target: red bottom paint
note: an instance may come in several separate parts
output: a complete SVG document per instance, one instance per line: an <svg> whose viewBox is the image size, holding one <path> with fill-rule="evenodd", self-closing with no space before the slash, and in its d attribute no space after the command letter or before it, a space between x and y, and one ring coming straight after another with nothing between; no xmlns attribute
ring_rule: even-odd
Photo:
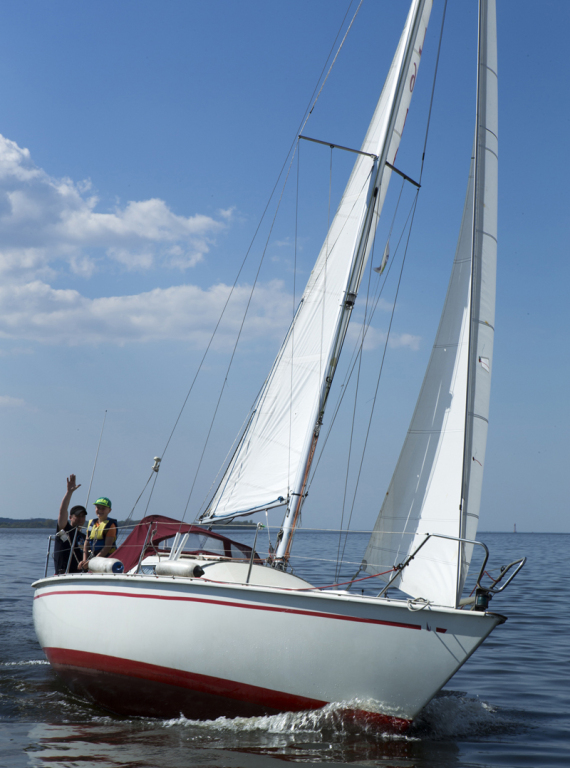
<svg viewBox="0 0 570 768"><path fill-rule="evenodd" d="M172 718L182 715L189 719L207 720L223 716L231 717L242 716L250 717L290 711L314 710L325 706L326 702L237 682L105 655L52 647L43 649L51 665L74 692L119 715ZM378 727L383 730L402 732L409 727L410 721L377 713L351 709L338 712L344 719Z"/></svg>

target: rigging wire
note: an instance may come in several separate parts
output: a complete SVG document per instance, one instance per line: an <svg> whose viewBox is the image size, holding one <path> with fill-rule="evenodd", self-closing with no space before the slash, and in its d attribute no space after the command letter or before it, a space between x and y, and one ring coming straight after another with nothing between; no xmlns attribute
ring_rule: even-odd
<svg viewBox="0 0 570 768"><path fill-rule="evenodd" d="M414 220L418 200L419 190L416 193L413 206L413 211L409 229L397 286L396 293L385 344L378 376L366 434L354 491L353 499L348 522L342 556L344 556L345 549L355 504L367 446L371 428L373 414L375 409L380 381L383 370L389 338L391 332L397 300L400 288Z"/></svg>
<svg viewBox="0 0 570 768"><path fill-rule="evenodd" d="M319 456L312 473L309 485L311 485L331 434L336 418L338 414L356 365L357 357L364 344L370 325L370 324L363 326L360 334L357 340L347 367L347 373L343 384L341 384L341 389L327 433L323 441ZM389 264L387 269L385 278L375 299L370 315L370 322L374 316L382 296L383 291L391 272L404 234L411 216L411 208L394 252L394 258Z"/></svg>
<svg viewBox="0 0 570 768"><path fill-rule="evenodd" d="M299 201L300 171L300 156L301 152L300 145L298 145L297 156L296 190L295 207L294 257L293 272L292 324L291 331L291 358L293 362L295 351L295 325L294 321L296 309L296 281L297 259L298 233ZM293 364L290 368L289 426L289 440L287 482L287 491L289 495L291 485L291 456L292 434L293 400Z"/></svg>
<svg viewBox="0 0 570 768"><path fill-rule="evenodd" d="M323 280L323 289L322 287L323 298L321 314L321 327L319 357L319 380L322 381L323 348L326 310L327 288L327 270L330 252L329 245L329 236L331 224L330 216L331 212L332 179L333 171L333 149L332 145L330 149L329 172L328 205L327 208L327 232L324 245L325 255L323 270L324 275Z"/></svg>
<svg viewBox="0 0 570 768"><path fill-rule="evenodd" d="M419 179L420 185L423 175L424 165L430 126L441 51L443 35L447 6L447 0L445 0L440 29L430 100L423 147ZM353 501L346 532L341 562L345 551L348 533L358 490L358 485L362 469L366 447L370 430L372 417L376 402L377 394L380 378L384 363L388 339L387 338L385 346L379 375L370 416L368 428L362 454L361 461L354 492ZM419 188L414 200L413 213L399 279L397 293L399 292L403 269L411 235L419 193ZM393 311L390 322L390 329L392 325Z"/></svg>
<svg viewBox="0 0 570 768"><path fill-rule="evenodd" d="M282 351L288 342L289 334L290 332L292 341L293 342L294 338L295 324L296 314L299 308L295 307L296 299L295 295L296 291L295 284L296 286L296 274L294 274L294 286L293 309L293 320L291 324L289 333L286 336L277 357L278 360ZM244 422L245 425L250 420L255 408L264 389L267 383L268 379L266 379L254 401L254 403L251 408L248 416ZM329 180L329 195L328 218L330 224L330 211L331 191L330 191L332 180L332 156L330 162L329 176L331 177ZM281 194L280 201L281 201L293 163L295 156L295 152L290 163L286 179L283 186ZM228 465L226 463L228 457L232 452L231 447L216 477L218 477L223 468ZM299 168L300 148L300 143L301 142L297 141L297 146L295 151L297 156L297 162ZM240 440L243 435L243 424L242 429L238 434L232 445L232 447ZM297 234L295 237L295 268L296 266L297 240ZM268 245L271 234L271 231L268 237L263 255L262 260ZM363 189L369 181L370 175L371 174L369 174L367 178L363 183ZM339 232L337 240L340 238L344 229L345 223ZM326 258L323 263L325 264L321 267L321 271L326 269ZM277 207L272 225L274 225L278 210ZM211 485L207 495L208 496L211 490L215 483L215 480ZM299 199L297 193L297 202L296 200L297 212ZM185 512L186 514L187 507L189 502L187 502ZM331 155L334 148L335 147L331 147ZM371 173L373 166L371 166L370 172ZM356 206L356 201L352 207ZM291 386L291 395L292 393L292 384ZM299 178L299 170L297 175ZM328 250L332 250L333 246ZM259 268L261 267L261 263L260 262ZM253 288L251 293L253 293L254 284ZM347 220L351 217L347 217ZM204 503L203 501L201 509ZM259 275L259 269L258 270ZM251 294L250 297L251 300ZM235 353L235 347L234 350Z"/></svg>
<svg viewBox="0 0 570 768"><path fill-rule="evenodd" d="M200 362L198 370L193 380L162 453L163 458L168 447L194 385L217 331L235 287L261 227L279 184L281 178L287 165L287 161L298 142L298 135L304 128L317 103L326 82L345 42L347 36L357 16L363 1L361 0L352 18L345 34L330 65L326 75L323 80L323 73L330 58L347 17L352 4L351 0L317 81L317 83L309 100L310 107L306 108L302 118L278 175L251 241L221 313L207 346L206 350ZM321 79L322 84L317 93Z"/></svg>
<svg viewBox="0 0 570 768"><path fill-rule="evenodd" d="M349 445L342 504L340 528L343 529L343 524L350 473L350 469L356 419L356 411L357 407L363 354L362 356L364 336L357 355L358 361L358 367L354 399ZM366 314L368 307L368 303L371 279L371 275L376 239L376 232L375 230L371 251L369 257L369 275L367 289L367 295L365 305L365 314L363 322L364 327L367 319ZM339 573L339 559L341 540L340 535L337 552L337 561L335 573L335 579L338 579Z"/></svg>
<svg viewBox="0 0 570 768"><path fill-rule="evenodd" d="M350 0L346 11L337 32L301 120L295 134L295 138L291 143L252 238L246 252L219 317L178 414L161 455L163 459L169 446L206 359L225 313L236 288L237 284L266 216L290 157L289 171L294 157L294 150L298 140L298 136L306 125L317 103L325 84L329 77L359 12L363 1L360 1L323 80L323 75L330 60L353 3L354 0ZM133 507L132 513L149 482L148 480ZM186 513L190 497L189 497L184 514Z"/></svg>
<svg viewBox="0 0 570 768"><path fill-rule="evenodd" d="M358 14L364 0L360 0L359 4L347 29L335 56L323 81L320 89L308 114L299 132L301 133L307 122L311 113L312 113L317 102L335 63ZM348 13L352 2L351 0L343 20L343 25ZM335 40L335 44L340 33L340 29Z"/></svg>
<svg viewBox="0 0 570 768"><path fill-rule="evenodd" d="M107 414L107 410L104 411L104 417L101 430L95 457L93 469L87 494L86 502L85 506L87 507L89 500L92 484L98 459L99 451L100 447Z"/></svg>
<svg viewBox="0 0 570 768"><path fill-rule="evenodd" d="M377 304L372 309L369 315L370 291L375 247L376 243L377 229L375 229L369 260L369 268L367 289L361 333L359 334L360 342L356 342L353 354L358 358L358 370L354 401L352 420L344 488L340 527L342 532L343 526L350 471L353 441L356 417L363 348L367 329L371 323ZM402 179L400 190L387 238L387 245L390 241L405 185L405 179ZM337 554L336 579L339 575L340 549L342 536L339 534ZM385 280L380 289L380 294L385 284L387 274ZM341 397L347 391L341 389ZM352 370L346 383L347 384L352 374ZM338 406L335 412L335 417L338 410ZM330 432L330 428L327 437Z"/></svg>
<svg viewBox="0 0 570 768"><path fill-rule="evenodd" d="M201 503L199 508L200 512L198 515L199 518L201 512L204 508L204 506L209 498L213 488L215 486L223 468L229 464L230 457L235 453L234 448L242 436L253 415L253 407L248 413L242 424L219 469ZM259 396L259 392L254 402L256 402Z"/></svg>
<svg viewBox="0 0 570 768"><path fill-rule="evenodd" d="M153 474L155 475L153 483L150 491L149 496L145 510L144 517L146 517L150 503L158 477L158 472L153 470Z"/></svg>
<svg viewBox="0 0 570 768"><path fill-rule="evenodd" d="M342 530L344 518L350 473L350 469L355 426L356 420L356 411L357 407L362 363L362 345L358 355L358 367L353 408L349 445L345 477L341 515L341 521L340 525ZM341 538L339 535L339 540L337 554L337 561L335 573L335 579L338 579L339 556L340 550Z"/></svg>
<svg viewBox="0 0 570 768"><path fill-rule="evenodd" d="M129 522L133 515L135 509L137 505L144 493L147 487L151 480L153 475L157 476L157 474L153 469L150 475L145 484L141 492L135 502L128 516L124 522ZM148 503L147 506L148 509Z"/></svg>
<svg viewBox="0 0 570 768"><path fill-rule="evenodd" d="M431 119L432 110L435 92L440 56L443 34L447 5L447 0L445 0L440 31L434 74L427 121L426 128L419 179L419 183L421 184L423 174L428 137Z"/></svg>
<svg viewBox="0 0 570 768"><path fill-rule="evenodd" d="M438 71L447 6L447 0L445 0L441 24L435 65L425 134L419 178L420 185L423 173L432 112ZM338 569L343 559L349 530L357 494L364 459L364 455L370 431L371 421L375 406L380 378L384 363L390 330L386 341L372 407L365 441L362 453L361 461L356 482L350 514L346 531L342 555L336 569ZM418 199L419 188L414 200L412 219L398 283L397 296L401 281L403 269L408 248ZM391 330L395 306L395 302L389 327ZM343 504L342 519L344 519L344 502ZM339 542L343 535L339 534Z"/></svg>
<svg viewBox="0 0 570 768"><path fill-rule="evenodd" d="M270 240L283 196L288 180L295 155L293 155L290 162L270 228L252 286L236 339L228 365L221 390L216 405L194 478L181 521L184 521L202 463L221 402L222 397L226 387L229 375L246 320L262 266L264 262Z"/></svg>

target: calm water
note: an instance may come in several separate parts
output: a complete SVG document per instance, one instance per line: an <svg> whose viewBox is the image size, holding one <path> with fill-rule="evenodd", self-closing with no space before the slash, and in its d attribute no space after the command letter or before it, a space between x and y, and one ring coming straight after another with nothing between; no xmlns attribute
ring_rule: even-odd
<svg viewBox="0 0 570 768"><path fill-rule="evenodd" d="M334 705L318 712L210 722L123 719L106 714L71 695L52 672L37 643L31 618L32 580L42 575L47 541L45 531L4 530L0 531L0 767L13 768L22 766L80 768L180 768L191 765L218 768L259 768L293 762L302 765L319 764L412 768L481 768L485 766L533 767L570 766L570 581L567 571L569 535L535 534L488 534L479 536L491 549L492 565L500 565L525 554L530 560L515 580L491 607L509 617L429 706L404 738L341 723ZM317 584L329 583L316 575L315 558L327 558L337 551L335 535L301 532L295 543L299 572ZM347 543L348 558L359 562L367 537L352 534ZM333 580L334 568L321 561L325 579ZM352 575L356 569L349 565L346 573Z"/></svg>

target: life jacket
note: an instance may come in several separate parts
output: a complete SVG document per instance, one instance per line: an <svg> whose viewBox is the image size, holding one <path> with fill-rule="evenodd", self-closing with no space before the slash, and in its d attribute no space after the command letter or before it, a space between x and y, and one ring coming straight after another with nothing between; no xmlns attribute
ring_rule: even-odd
<svg viewBox="0 0 570 768"><path fill-rule="evenodd" d="M102 523L99 522L98 517L89 521L87 528L87 537L90 541L92 551L94 556L97 556L106 545L105 538L105 533L107 529L111 524L115 524L115 529L113 545L107 556L111 555L117 550L116 545L118 523L116 519L108 518Z"/></svg>

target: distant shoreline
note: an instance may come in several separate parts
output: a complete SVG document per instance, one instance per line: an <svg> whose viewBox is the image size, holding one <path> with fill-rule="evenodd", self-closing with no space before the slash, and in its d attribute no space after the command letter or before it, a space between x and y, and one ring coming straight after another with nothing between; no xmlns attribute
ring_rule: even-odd
<svg viewBox="0 0 570 768"><path fill-rule="evenodd" d="M0 517L0 529L4 528L25 529L40 529L55 530L57 523L57 519L39 518L17 519L14 518ZM224 529L227 530L248 530L256 528L256 524L248 522L239 523L226 524L220 523L209 526L216 530ZM126 525L133 525L136 521L118 521L119 527Z"/></svg>
<svg viewBox="0 0 570 768"><path fill-rule="evenodd" d="M22 529L27 528L50 529L55 529L57 523L56 519L39 518L19 519L0 517L0 528L17 528Z"/></svg>
<svg viewBox="0 0 570 768"><path fill-rule="evenodd" d="M48 530L55 532L57 519L39 518L18 519L12 518L0 517L0 529L27 529ZM221 532L225 529L226 531L255 530L257 524L250 522L234 522L230 524L217 523L206 527L211 527L214 531ZM489 534L522 535L549 533L556 535L570 535L569 532L518 531L514 534L513 531L481 531L477 534L481 537ZM304 529L300 527L296 533L339 533L338 531L310 528ZM342 532L345 534L370 534L372 531L360 530L350 530ZM130 526L140 521L119 521L119 527L126 525Z"/></svg>

